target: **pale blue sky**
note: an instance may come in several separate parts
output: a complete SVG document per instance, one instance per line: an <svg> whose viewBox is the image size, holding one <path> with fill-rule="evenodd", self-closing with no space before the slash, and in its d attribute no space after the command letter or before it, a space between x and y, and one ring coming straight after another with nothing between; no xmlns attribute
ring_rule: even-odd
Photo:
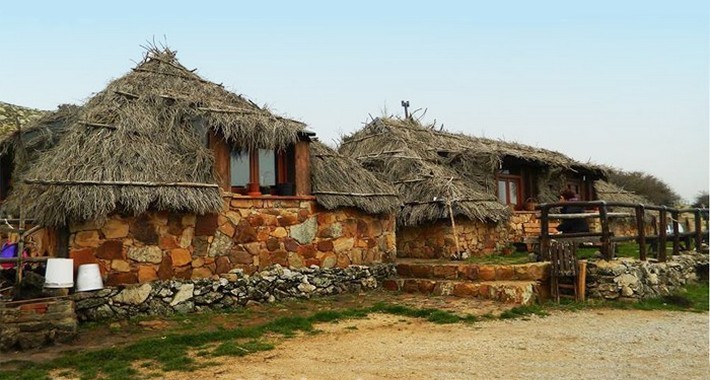
<svg viewBox="0 0 710 380"><path fill-rule="evenodd" d="M428 108L424 121L443 123L448 130L508 140L560 151L576 159L646 172L661 178L687 200L708 187L709 4L701 1L596 1L587 5L565 2L459 2L409 1L351 1L343 5L333 1L164 2L126 1L103 4L99 1L13 2L3 4L0 27L0 101L50 110L62 103L80 103L129 70L142 56L140 45L154 38L176 50L182 63L205 77L286 115L306 122L325 142L333 145L340 135L356 131L368 117L388 113L401 114L400 100L409 99L413 108Z"/></svg>

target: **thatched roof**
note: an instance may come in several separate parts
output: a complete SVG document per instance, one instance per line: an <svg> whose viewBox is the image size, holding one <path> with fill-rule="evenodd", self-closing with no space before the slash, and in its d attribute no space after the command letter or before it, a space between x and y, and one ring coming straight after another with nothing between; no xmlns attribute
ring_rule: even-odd
<svg viewBox="0 0 710 380"><path fill-rule="evenodd" d="M397 187L404 204L398 220L403 225L416 225L424 222L449 217L446 199L452 200L453 213L473 219L497 222L509 218L510 211L497 200L494 176L504 160L511 158L552 171L571 171L589 173L601 173L600 167L580 163L560 153L520 144L441 131L431 126L424 126L412 119L377 118L357 132L344 138L340 148L341 153L357 160L363 165Z"/></svg>
<svg viewBox="0 0 710 380"><path fill-rule="evenodd" d="M8 136L17 131L17 123L19 123L21 127L32 121L37 119L47 112L45 111L19 106L3 102L0 101L0 143L4 142Z"/></svg>
<svg viewBox="0 0 710 380"><path fill-rule="evenodd" d="M648 205L652 204L649 200L642 196L638 195L633 192L624 189L612 183L602 180L598 180L594 182L594 186L598 199L611 202L622 202Z"/></svg>
<svg viewBox="0 0 710 380"><path fill-rule="evenodd" d="M25 205L27 214L45 225L63 225L69 222L99 219L114 211L130 214L138 214L151 209L203 214L220 210L223 204L213 167L213 155L204 142L207 130L214 130L237 148L256 148L283 149L298 139L305 124L274 115L242 97L225 90L222 86L205 80L179 63L173 51L152 49L132 71L108 84L107 88L92 97L65 126L66 131L56 146L44 153L25 173L23 189L13 192L8 200L10 209L21 202Z"/></svg>
<svg viewBox="0 0 710 380"><path fill-rule="evenodd" d="M400 204L398 193L394 187L380 180L373 174L366 170L353 159L345 157L318 141L310 143L312 192L316 197L318 203L327 209L333 209L341 207L356 207L368 213L380 213L396 211Z"/></svg>
<svg viewBox="0 0 710 380"><path fill-rule="evenodd" d="M422 126L413 120L378 118L353 135L345 137L340 147L340 152L356 160L366 168L377 174L382 179L394 185L401 197L403 206L398 216L398 224L405 226L415 225L449 216L448 204L449 200L455 216L463 216L473 220L494 221L506 220L509 215L508 209L500 203L493 193L468 177L462 176L450 165L443 164L442 160L449 159L439 154L437 147L453 152L457 138L450 139L443 134Z"/></svg>

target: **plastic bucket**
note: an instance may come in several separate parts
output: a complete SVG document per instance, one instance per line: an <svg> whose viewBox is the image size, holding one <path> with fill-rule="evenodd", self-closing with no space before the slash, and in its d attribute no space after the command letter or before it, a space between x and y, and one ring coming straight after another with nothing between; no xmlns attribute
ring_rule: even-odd
<svg viewBox="0 0 710 380"><path fill-rule="evenodd" d="M47 288L70 288L74 286L73 277L73 259L59 258L49 258L47 261L45 278L45 282L44 286Z"/></svg>
<svg viewBox="0 0 710 380"><path fill-rule="evenodd" d="M78 269L77 280L77 291L89 291L103 289L103 283L101 274L98 263L93 263L91 264L86 264L80 265Z"/></svg>

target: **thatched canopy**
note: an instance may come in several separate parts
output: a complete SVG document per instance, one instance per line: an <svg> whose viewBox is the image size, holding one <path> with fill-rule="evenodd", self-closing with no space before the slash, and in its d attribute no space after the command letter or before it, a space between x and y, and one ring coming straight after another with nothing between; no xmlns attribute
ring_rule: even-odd
<svg viewBox="0 0 710 380"><path fill-rule="evenodd" d="M380 180L372 173L366 170L354 160L343 156L320 142L315 141L310 144L311 154L311 170L312 192L316 197L318 203L327 209L335 209L341 207L353 207L358 208L368 213L382 213L396 211L400 204L398 193L394 187Z"/></svg>
<svg viewBox="0 0 710 380"><path fill-rule="evenodd" d="M642 196L638 195L633 192L624 189L612 183L602 180L594 181L594 186L598 199L611 202L620 202L649 205L652 204L649 200Z"/></svg>
<svg viewBox="0 0 710 380"><path fill-rule="evenodd" d="M378 118L356 133L344 138L340 148L341 153L358 161L361 165L375 173L382 179L394 185L400 195L403 205L398 217L398 223L403 226L415 225L449 216L449 202L455 216L462 216L475 220L498 222L507 219L509 213L506 207L498 202L496 196L472 179L461 175L450 165L445 165L443 161L447 159L438 154L437 146L450 151L458 147L450 144L458 142L455 138L451 141L442 134L420 125L412 120Z"/></svg>
<svg viewBox="0 0 710 380"><path fill-rule="evenodd" d="M14 105L0 101L0 144L4 143L10 135L17 131L18 124L22 127L42 116L46 111Z"/></svg>
<svg viewBox="0 0 710 380"><path fill-rule="evenodd" d="M532 166L544 167L548 173L565 171L597 173L599 168L577 162L560 153L519 144L440 131L431 126L424 126L412 119L377 118L357 132L344 138L340 148L341 153L354 159L397 187L404 205L398 219L401 225L415 225L449 216L447 201L451 203L453 214L477 220L497 222L508 219L510 210L497 200L495 174L505 160L512 158Z"/></svg>
<svg viewBox="0 0 710 380"><path fill-rule="evenodd" d="M8 207L16 209L20 202L24 204L28 215L46 225L58 225L101 218L114 211L135 215L150 209L203 214L220 210L223 204L213 167L213 156L205 142L207 131L212 130L236 148L256 148L283 149L297 140L305 124L274 115L242 97L225 90L222 86L205 80L179 63L173 51L152 49L132 71L111 83L79 109L75 118L69 118L64 125L65 133L53 148L45 152L24 174L22 189L15 189L8 200Z"/></svg>

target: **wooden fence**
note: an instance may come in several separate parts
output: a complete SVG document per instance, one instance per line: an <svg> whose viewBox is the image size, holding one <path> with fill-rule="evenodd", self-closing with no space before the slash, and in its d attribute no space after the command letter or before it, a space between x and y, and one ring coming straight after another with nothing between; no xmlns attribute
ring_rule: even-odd
<svg viewBox="0 0 710 380"><path fill-rule="evenodd" d="M657 260L663 262L667 260L667 242L673 242L672 254L679 254L681 241L686 242L686 248L690 250L690 242L693 241L695 250L700 252L703 244L708 242L708 208L690 208L678 209L665 206L647 206L640 204L617 202L595 201L573 201L569 202L541 204L535 208L540 211L541 227L539 238L541 252L548 252L551 240L568 240L596 242L600 243L600 250L604 258L608 260L612 259L614 253L612 248L616 242L631 241L636 241L639 246L639 255L641 260L647 260L649 244L657 246ZM589 232L549 234L549 219L575 219L578 218L600 218L601 232ZM614 236L610 229L610 221L616 218L634 219L637 232L636 236ZM680 232L679 219L681 215L690 213L694 215L694 232ZM576 206L588 211L574 214L552 213L562 206ZM647 218L654 221L652 226L655 233L650 235L646 233L648 225ZM670 237L668 231L668 225L672 227Z"/></svg>

